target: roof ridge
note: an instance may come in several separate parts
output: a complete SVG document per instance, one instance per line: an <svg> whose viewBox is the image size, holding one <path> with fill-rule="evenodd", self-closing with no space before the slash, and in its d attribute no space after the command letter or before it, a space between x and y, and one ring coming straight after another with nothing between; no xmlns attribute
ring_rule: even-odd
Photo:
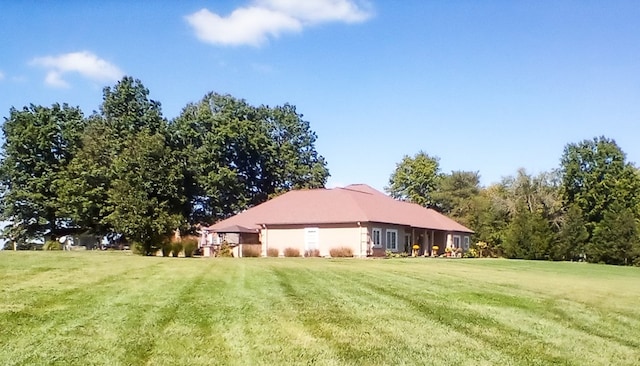
<svg viewBox="0 0 640 366"><path fill-rule="evenodd" d="M373 195L375 193L370 192L366 192L359 190L346 187L337 187L336 189L344 190L352 192L362 193L363 194Z"/></svg>
<svg viewBox="0 0 640 366"><path fill-rule="evenodd" d="M343 188L342 191L348 191L344 193L348 196L352 203L360 212L360 213L364 218L365 219L361 221L370 221L371 217L369 217L369 216L366 209L362 207L358 201L350 194L351 192L356 193L364 194L368 195L372 197L376 196L372 193L368 192L364 192L356 190L348 189Z"/></svg>

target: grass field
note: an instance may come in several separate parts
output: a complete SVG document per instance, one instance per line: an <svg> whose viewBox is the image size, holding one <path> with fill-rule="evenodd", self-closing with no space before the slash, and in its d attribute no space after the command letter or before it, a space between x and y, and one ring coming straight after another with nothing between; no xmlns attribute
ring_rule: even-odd
<svg viewBox="0 0 640 366"><path fill-rule="evenodd" d="M58 364L63 365L162 365L265 364L370 365L390 364L495 365L640 365L640 269L584 264L494 260L394 259L388 260L260 258L222 259L145 258L118 252L0 252L0 365Z"/></svg>

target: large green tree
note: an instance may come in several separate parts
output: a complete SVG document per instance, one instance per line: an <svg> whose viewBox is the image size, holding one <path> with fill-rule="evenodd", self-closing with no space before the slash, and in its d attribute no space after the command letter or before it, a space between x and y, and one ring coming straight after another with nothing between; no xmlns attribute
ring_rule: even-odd
<svg viewBox="0 0 640 366"><path fill-rule="evenodd" d="M454 171L449 174L444 174L437 190L432 194L435 206L440 212L445 214L465 225L472 225L473 217L476 213L478 203L476 199L480 192L480 177L479 172L459 171Z"/></svg>
<svg viewBox="0 0 640 366"><path fill-rule="evenodd" d="M168 136L168 123L162 116L160 103L149 98L149 91L140 81L129 77L125 77L112 87L105 87L101 112L90 117L82 139L82 144L65 172L63 184L60 188L59 209L74 225L97 234L118 237L122 235L140 245L143 253L150 253L154 243L163 235L167 235L182 223L176 215L183 210L182 188L183 184L177 159L167 140Z"/></svg>
<svg viewBox="0 0 640 366"><path fill-rule="evenodd" d="M112 167L114 174L107 192L106 209L107 214L103 221L111 226L115 232L123 235L134 244L141 254L151 255L158 250L163 238L174 229L183 223L181 212L184 197L182 193L182 173L174 154L165 142L165 137L158 133L151 133L146 129L128 138L126 146L114 160Z"/></svg>
<svg viewBox="0 0 640 366"><path fill-rule="evenodd" d="M394 198L418 204L422 206L434 206L436 202L433 196L436 191L439 187L442 177L439 166L439 158L430 156L422 150L412 157L407 155L404 156L401 162L397 164L395 170L390 176L388 185L384 190Z"/></svg>
<svg viewBox="0 0 640 366"><path fill-rule="evenodd" d="M614 202L607 207L603 214L603 218L595 226L591 240L586 246L586 259L591 262L623 265L638 264L637 259L640 258L640 232L638 228L637 216L633 210L620 202Z"/></svg>
<svg viewBox="0 0 640 366"><path fill-rule="evenodd" d="M623 213L636 220L640 217L639 213L640 203L640 177L636 168L631 164L627 162L625 154L615 141L604 137L598 137L591 140L585 140L579 143L569 144L565 147L561 161L562 181L562 195L565 206L575 205L580 208L589 237L585 246L585 253L588 261L603 261L607 263L621 263L620 258L629 258L629 253L615 253L621 250L631 250L630 248L615 243L616 238L605 238L605 235L615 235L616 224L612 217L613 213ZM632 235L623 234L626 240L631 240Z"/></svg>
<svg viewBox="0 0 640 366"><path fill-rule="evenodd" d="M502 182L490 187L480 195L484 203L476 214L476 220L472 226L476 231L477 239L488 243L495 253L501 253L508 257L518 258L537 259L549 258L555 242L555 236L560 224L562 213L561 201L559 197L558 176L556 172L544 172L534 176L528 173L523 169L519 169L515 175L503 178Z"/></svg>
<svg viewBox="0 0 640 366"><path fill-rule="evenodd" d="M293 106L287 104L278 107L252 106L244 100L209 92L200 102L187 105L172 124L173 143L180 154L185 178L185 192L188 198L188 206L185 213L191 223L220 219L265 201L271 196L293 189L323 187L329 174L323 157L318 154L315 148L316 135Z"/></svg>
<svg viewBox="0 0 640 366"><path fill-rule="evenodd" d="M2 194L1 215L3 220L7 220L12 223L5 228L5 237L20 243L30 239L46 236L52 239L67 232L70 227L66 219L58 215L57 199L61 179L77 148L85 125L85 120L79 108L55 104L50 107L31 105L20 110L12 108L3 125L4 140L2 161L0 165L0 178L3 190Z"/></svg>
<svg viewBox="0 0 640 366"><path fill-rule="evenodd" d="M249 105L246 101L229 96L210 93L199 102L186 106L179 118L170 123L162 116L160 103L150 99L148 89L137 79L125 77L113 86L104 88L100 111L85 119L79 109L57 104L50 108L35 106L21 110L12 109L3 127L5 139L0 175L2 200L1 215L13 224L5 231L11 239L25 241L46 236L52 239L68 233L89 231L94 234L125 238L135 243L142 253L151 254L161 239L177 227L188 228L188 224L215 221L265 201L269 198L292 189L323 187L329 174L324 159L315 149L316 135L294 106L288 104L274 107Z"/></svg>
<svg viewBox="0 0 640 366"><path fill-rule="evenodd" d="M547 220L538 212L532 211L523 203L519 203L508 227L503 248L504 255L510 258L535 259L548 259L550 250L554 239L554 234Z"/></svg>
<svg viewBox="0 0 640 366"><path fill-rule="evenodd" d="M572 204L566 211L562 217L562 222L557 239L551 253L552 260L571 260L580 259L585 252L585 246L589 237L589 234L586 228L583 213L579 206Z"/></svg>

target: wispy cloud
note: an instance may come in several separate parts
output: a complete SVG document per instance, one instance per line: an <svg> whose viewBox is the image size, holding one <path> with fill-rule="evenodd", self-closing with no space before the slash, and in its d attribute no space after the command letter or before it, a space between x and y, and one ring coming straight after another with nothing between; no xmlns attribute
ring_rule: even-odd
<svg viewBox="0 0 640 366"><path fill-rule="evenodd" d="M71 73L77 73L88 79L96 81L115 81L122 77L124 73L116 66L98 57L93 53L86 51L82 51L52 56L38 57L31 60L30 65L40 66L48 70L45 79L45 83L51 86L60 88L69 87L68 82L63 78L64 74Z"/></svg>
<svg viewBox="0 0 640 366"><path fill-rule="evenodd" d="M227 16L221 16L206 9L202 9L185 17L199 39L210 44L238 46L242 45L259 46L264 43L270 38L277 38L284 33L294 33L301 32L305 27L328 22L356 23L365 21L372 16L371 5L367 2L361 1L357 3L352 0L254 0L249 6L237 8Z"/></svg>
<svg viewBox="0 0 640 366"><path fill-rule="evenodd" d="M304 1L296 0L258 0L257 5L290 15L306 23L310 24L336 21L334 22L356 23L365 21L372 16L372 6L367 2L361 1L357 3L351 0L308 0Z"/></svg>
<svg viewBox="0 0 640 366"><path fill-rule="evenodd" d="M5 80L5 75L1 70L0 73L0 80L1 82L4 78Z"/></svg>

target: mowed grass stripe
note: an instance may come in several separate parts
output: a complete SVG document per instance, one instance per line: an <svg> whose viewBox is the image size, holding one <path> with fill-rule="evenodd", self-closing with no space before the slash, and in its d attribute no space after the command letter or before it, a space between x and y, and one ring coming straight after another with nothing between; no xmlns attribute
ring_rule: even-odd
<svg viewBox="0 0 640 366"><path fill-rule="evenodd" d="M0 365L55 364L165 365L262 364L376 365L381 364L539 365L554 364L639 364L640 314L636 307L640 294L639 269L581 264L492 260L431 260L427 259L379 260L276 259L270 258L223 259L142 258L122 253L40 253L0 253Z"/></svg>

